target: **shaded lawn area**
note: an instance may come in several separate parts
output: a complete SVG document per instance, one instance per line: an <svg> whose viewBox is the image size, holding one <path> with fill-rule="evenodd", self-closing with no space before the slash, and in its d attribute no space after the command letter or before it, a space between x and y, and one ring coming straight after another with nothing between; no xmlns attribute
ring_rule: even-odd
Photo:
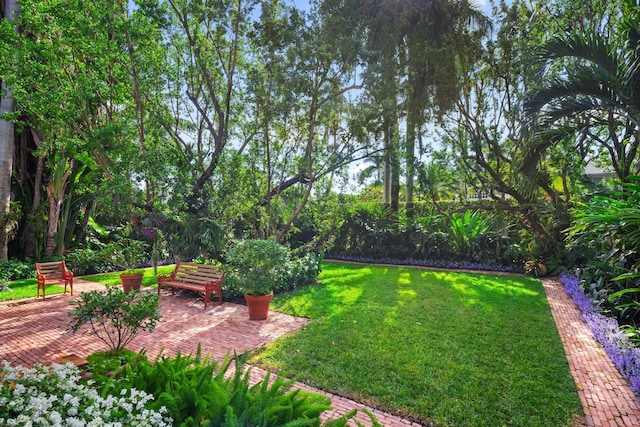
<svg viewBox="0 0 640 427"><path fill-rule="evenodd" d="M300 333L272 343L254 356L252 361L313 386L361 401L424 423L432 422L444 426L570 426L576 416L582 416L582 408L540 280L527 277L435 271L411 268L329 263L323 263L322 284L274 297L273 309L313 319Z"/></svg>
<svg viewBox="0 0 640 427"><path fill-rule="evenodd" d="M10 291L0 292L0 301L16 300L26 298L35 298L37 294L37 281L34 277L10 282ZM74 277L74 279L82 279L108 285L121 285L119 272L108 273L78 277ZM144 269L143 286L157 286L157 279L153 272L153 268ZM54 285L47 285L46 290L46 296L62 293L64 290L64 286ZM174 270L174 265L158 266L158 274L169 274ZM74 286L74 295L80 289Z"/></svg>

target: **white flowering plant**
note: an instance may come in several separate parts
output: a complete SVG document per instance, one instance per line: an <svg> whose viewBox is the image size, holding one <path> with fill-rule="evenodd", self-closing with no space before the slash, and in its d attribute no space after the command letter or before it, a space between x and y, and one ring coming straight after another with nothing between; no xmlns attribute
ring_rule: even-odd
<svg viewBox="0 0 640 427"><path fill-rule="evenodd" d="M13 367L8 361L3 361L0 370L0 426L14 426L95 427L100 426L109 427L140 426L138 427L172 426L173 420L167 414L167 409L163 407L156 411L146 408L153 399L153 395L134 389L122 389L119 396L110 395L103 398L90 384L80 384L80 370L72 364L44 366L37 364L31 369L20 366Z"/></svg>

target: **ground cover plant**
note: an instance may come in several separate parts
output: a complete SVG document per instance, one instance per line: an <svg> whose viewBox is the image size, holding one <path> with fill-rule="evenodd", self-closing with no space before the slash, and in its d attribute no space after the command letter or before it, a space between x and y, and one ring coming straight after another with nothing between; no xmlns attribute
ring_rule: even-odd
<svg viewBox="0 0 640 427"><path fill-rule="evenodd" d="M313 319L299 334L276 341L254 356L254 361L311 385L381 407L426 423L448 426L516 425L521 426L569 426L582 410L558 335L540 281L530 277L436 271L414 268L328 263L323 263L322 284L301 289L273 300L278 310Z"/></svg>

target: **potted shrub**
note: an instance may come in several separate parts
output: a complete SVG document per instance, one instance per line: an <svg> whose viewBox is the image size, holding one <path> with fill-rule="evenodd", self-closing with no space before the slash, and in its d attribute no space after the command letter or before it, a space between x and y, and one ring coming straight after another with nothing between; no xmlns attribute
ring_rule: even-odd
<svg viewBox="0 0 640 427"><path fill-rule="evenodd" d="M546 276L547 272L547 268L544 264L539 262L535 260L530 260L525 262L524 268L525 270L525 274L531 274L537 277L542 277Z"/></svg>
<svg viewBox="0 0 640 427"><path fill-rule="evenodd" d="M146 252L147 244L141 241L127 238L123 238L114 242L108 243L104 248L102 252L105 258L114 265L123 269L120 275L124 291L128 292L132 289L140 289L144 272L145 271L137 269L140 264L146 260L147 256Z"/></svg>
<svg viewBox="0 0 640 427"><path fill-rule="evenodd" d="M282 276L283 270L289 259L289 249L271 240L252 239L239 241L227 253L225 268L225 280L230 282L244 293L247 304L250 320L266 320L275 285Z"/></svg>

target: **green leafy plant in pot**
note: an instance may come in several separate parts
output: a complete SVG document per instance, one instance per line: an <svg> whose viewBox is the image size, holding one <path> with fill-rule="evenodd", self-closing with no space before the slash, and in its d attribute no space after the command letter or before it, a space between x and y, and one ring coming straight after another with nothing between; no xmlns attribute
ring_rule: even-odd
<svg viewBox="0 0 640 427"><path fill-rule="evenodd" d="M122 269L120 276L124 291L128 292L132 289L140 289L144 271L136 268L147 259L147 244L142 241L126 238L122 238L114 242L109 243L103 248L102 253L105 258L112 264Z"/></svg>
<svg viewBox="0 0 640 427"><path fill-rule="evenodd" d="M269 305L273 295L274 287L283 275L283 270L289 259L289 250L284 246L270 240L251 239L239 241L227 252L226 261L224 268L227 280L240 289L245 294L250 320L265 320L268 315Z"/></svg>

